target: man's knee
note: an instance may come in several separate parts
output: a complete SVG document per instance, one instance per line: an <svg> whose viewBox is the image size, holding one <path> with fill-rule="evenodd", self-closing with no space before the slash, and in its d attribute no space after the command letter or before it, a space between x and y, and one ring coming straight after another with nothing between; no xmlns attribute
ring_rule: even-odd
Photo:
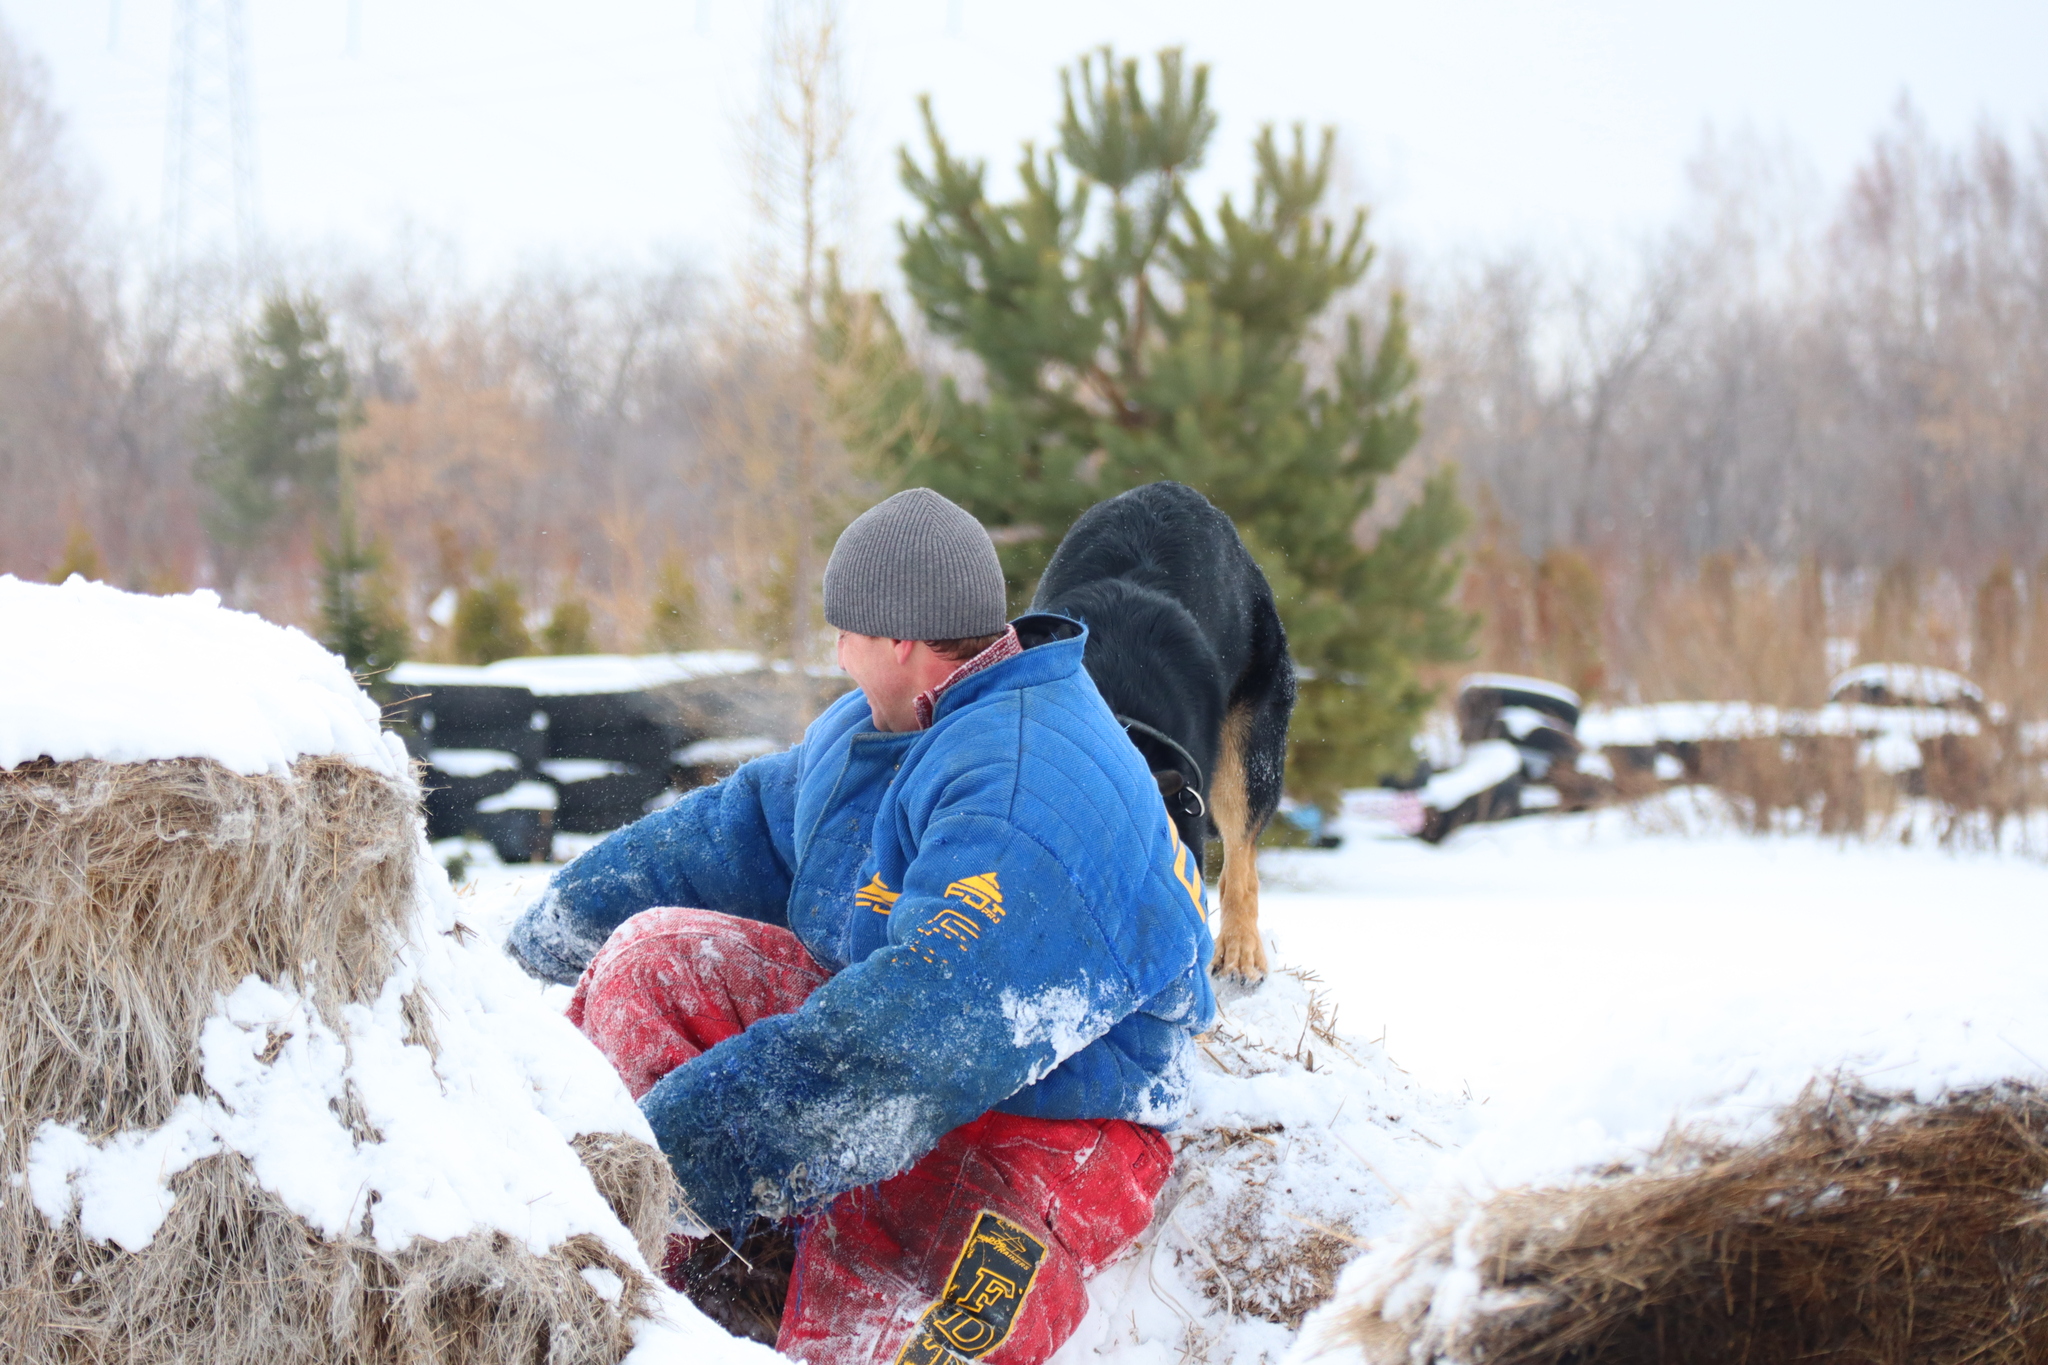
<svg viewBox="0 0 2048 1365"><path fill-rule="evenodd" d="M813 1224L801 1250L778 1350L799 1360L876 1362L935 1359L941 1346L956 1356L986 1354L990 1365L1034 1365L1053 1354L1086 1313L1085 1280L1128 1248L1150 1222L1154 1203L1171 1170L1171 1150L1158 1131L1121 1120L1044 1120L989 1114L949 1133L927 1157L898 1177L843 1197Z"/></svg>
<svg viewBox="0 0 2048 1365"><path fill-rule="evenodd" d="M1124 1120L1102 1120L1099 1141L1075 1167L1069 1180L1058 1189L1056 1209L1049 1220L1057 1237L1082 1268L1082 1274L1090 1276L1115 1259L1138 1238L1150 1223L1157 1198L1172 1173L1172 1147L1156 1129Z"/></svg>
<svg viewBox="0 0 2048 1365"><path fill-rule="evenodd" d="M619 925L592 959L586 974L601 973L609 966L614 971L618 962L638 960L653 955L666 960L687 960L726 941L745 942L750 931L773 928L716 911L683 907L656 907L640 912Z"/></svg>
<svg viewBox="0 0 2048 1365"><path fill-rule="evenodd" d="M593 959L577 985L567 1015L615 1066L636 1099L674 1068L740 1032L757 1019L794 1011L827 976L788 930L712 911L662 906L639 913L618 928Z"/></svg>

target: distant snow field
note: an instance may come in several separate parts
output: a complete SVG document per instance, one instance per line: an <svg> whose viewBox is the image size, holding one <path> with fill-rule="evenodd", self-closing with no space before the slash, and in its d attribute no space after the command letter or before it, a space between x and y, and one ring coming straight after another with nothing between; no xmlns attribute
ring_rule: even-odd
<svg viewBox="0 0 2048 1365"><path fill-rule="evenodd" d="M1453 1193L1549 1179L1654 1145L1672 1122L1705 1122L1739 1134L1819 1077L1846 1070L1877 1086L1933 1095L1945 1087L2048 1073L2048 863L2029 856L1733 833L1680 792L1645 807L1469 827L1435 848L1350 813L1342 849L1265 854L1262 920L1282 969L1257 993L1224 991L1222 1024L1205 1046L1177 1178L1161 1201L1162 1217L1135 1252L1096 1280L1090 1317L1056 1362L1277 1361L1293 1347L1289 1305L1307 1283L1258 1249L1262 1243L1303 1261L1355 1258L1358 1245L1394 1236ZM474 870L474 915L497 929L544 873L491 867L484 859Z"/></svg>
<svg viewBox="0 0 2048 1365"><path fill-rule="evenodd" d="M1314 961L1352 1032L1384 1039L1389 1055L1422 1083L1483 1102L1466 1169L1510 1181L1597 1156L1600 1143L1652 1143L1677 1114L1734 1120L1792 1098L1813 1075L1848 1067L1880 1087L1923 1089L2048 1070L2048 1012L2042 1008L2048 950L2048 863L2027 856L1838 841L1814 836L1746 837L1701 819L1681 792L1650 807L1466 827L1440 849L1354 827L1344 847L1330 854L1268 853L1263 918L1283 961Z"/></svg>

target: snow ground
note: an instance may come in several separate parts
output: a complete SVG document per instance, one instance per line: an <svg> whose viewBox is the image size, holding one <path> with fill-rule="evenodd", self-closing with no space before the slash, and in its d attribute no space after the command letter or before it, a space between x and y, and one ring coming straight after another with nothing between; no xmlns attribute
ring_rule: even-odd
<svg viewBox="0 0 2048 1365"><path fill-rule="evenodd" d="M1739 1129L1760 1122L1814 1078L1847 1069L1877 1085L1931 1095L1945 1086L2048 1072L2048 1012L2039 1008L2048 942L2048 862L2013 854L1737 834L1677 793L1653 806L1469 827L1435 848L1352 814L1342 849L1267 853L1262 918L1278 965L1312 969L1309 982L1281 971L1252 995L1226 992L1224 1027L1205 1057L1177 1177L1146 1240L1093 1284L1091 1315L1056 1362L1277 1361L1292 1348L1289 1328L1228 1309L1286 1297L1246 1239L1287 1250L1315 1224L1364 1242L1393 1238L1456 1193L1549 1179L1653 1145L1675 1120ZM492 867L486 854L473 865L470 916L495 933L546 871Z"/></svg>
<svg viewBox="0 0 2048 1365"><path fill-rule="evenodd" d="M1458 1177L1516 1181L1602 1157L1601 1145L1647 1145L1679 1114L1737 1122L1793 1097L1812 1076L1848 1066L1883 1087L1922 1089L2048 1069L2048 1017L2039 1007L2048 953L2048 863L2027 857L1796 837L1752 838L1699 819L1682 792L1646 812L1622 810L1467 827L1440 849L1358 828L1337 852L1268 854L1263 917L1283 961L1313 960L1354 1028L1384 1039L1390 1055L1426 1086L1471 1097L1484 1108Z"/></svg>

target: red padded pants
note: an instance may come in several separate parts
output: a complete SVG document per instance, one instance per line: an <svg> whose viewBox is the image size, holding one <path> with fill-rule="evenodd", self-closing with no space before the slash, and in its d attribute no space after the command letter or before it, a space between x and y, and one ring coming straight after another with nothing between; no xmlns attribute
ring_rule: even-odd
<svg viewBox="0 0 2048 1365"><path fill-rule="evenodd" d="M883 1365L983 1359L994 1365L1038 1365L1072 1334L1086 1312L1085 1279L1126 1249L1145 1228L1171 1167L1171 1150L1156 1130L1121 1120L1040 1120L990 1113L945 1134L933 1150L897 1177L841 1195L802 1226L777 1350L812 1365ZM828 975L787 930L710 911L664 908L638 914L615 932L580 979L568 1015L618 1069L636 1099L670 1070L762 1018L795 1010Z"/></svg>

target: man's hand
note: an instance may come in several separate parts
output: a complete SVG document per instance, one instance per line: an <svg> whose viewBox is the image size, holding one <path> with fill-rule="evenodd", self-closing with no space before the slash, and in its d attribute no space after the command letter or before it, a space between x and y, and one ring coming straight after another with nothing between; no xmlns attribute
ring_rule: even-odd
<svg viewBox="0 0 2048 1365"><path fill-rule="evenodd" d="M575 936L563 918L557 893L551 885L520 913L504 945L505 954L530 975L541 981L574 986L595 950L587 947Z"/></svg>

